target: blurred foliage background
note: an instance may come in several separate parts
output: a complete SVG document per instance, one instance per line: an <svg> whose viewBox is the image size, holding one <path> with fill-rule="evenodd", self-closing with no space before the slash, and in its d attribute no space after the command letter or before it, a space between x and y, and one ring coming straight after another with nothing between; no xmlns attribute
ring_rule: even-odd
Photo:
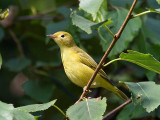
<svg viewBox="0 0 160 120"><path fill-rule="evenodd" d="M82 88L78 87L69 81L64 72L60 56L60 51L57 45L45 36L48 34L52 34L58 31L62 31L64 30L70 32L73 36L78 46L79 46L92 56L97 62L99 62L109 44L111 37L105 29L101 28L98 32L94 31L92 34L88 34L72 24L72 18L70 17L71 11L78 10L79 4L79 0L6 0L4 1L0 0L0 8L4 10L8 8L10 9L10 15L4 20L0 22L0 51L3 61L2 68L0 71L0 100L7 103L12 103L15 107L25 105L36 103L42 103L47 102L53 99L58 99L56 105L60 107L64 111L78 99L82 92ZM160 14L151 13L140 17L134 21L130 21L130 24L123 33L123 37L117 43L106 62L118 57L121 52L130 49L145 53L150 53L158 60L160 60L160 28ZM154 81L159 83L160 76L153 72L144 69L136 65L126 62L117 62L104 69L110 78L116 82L119 81ZM126 10L130 8L132 0L108 0L104 2L102 13L103 19L98 15L94 22L99 22L111 17L114 23L109 26L114 33L116 33L119 27L125 18ZM99 88L92 91L94 92L89 95L92 97L107 96L107 111L111 110L121 103L123 102L114 95L103 89ZM139 0L135 8L134 14L142 12L146 10L146 8L153 8L155 9L160 7L156 1L157 0ZM53 107L48 110L43 112L37 113L42 115L40 119L49 120L60 120L65 117ZM144 111L139 116L139 114L135 117L136 119L160 119L160 109L158 109L154 112L146 115ZM91 15L83 11L81 14L86 18L92 20ZM124 90L129 96L129 92L124 87L126 86L117 86ZM123 112L119 118L121 118L125 112ZM115 115L112 119L116 119ZM134 118L134 117L133 116L128 119ZM132 107L133 103L129 106Z"/></svg>

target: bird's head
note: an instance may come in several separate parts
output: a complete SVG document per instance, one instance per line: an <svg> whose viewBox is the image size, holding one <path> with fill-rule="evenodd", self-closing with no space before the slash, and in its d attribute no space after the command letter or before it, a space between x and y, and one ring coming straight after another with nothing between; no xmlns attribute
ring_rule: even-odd
<svg viewBox="0 0 160 120"><path fill-rule="evenodd" d="M49 35L46 36L53 38L51 39L55 39L54 40L60 48L69 47L71 47L75 45L75 43L72 36L68 33L63 31L60 31L53 34Z"/></svg>

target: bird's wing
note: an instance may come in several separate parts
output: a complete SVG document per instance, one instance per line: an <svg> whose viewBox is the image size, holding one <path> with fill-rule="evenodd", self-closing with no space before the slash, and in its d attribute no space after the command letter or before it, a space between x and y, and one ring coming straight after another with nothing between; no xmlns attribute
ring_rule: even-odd
<svg viewBox="0 0 160 120"><path fill-rule="evenodd" d="M97 63L93 60L94 59L87 54L87 53L80 49L79 48L77 52L80 56L80 60L81 62L82 63L86 65L95 71L96 67L97 67ZM112 83L108 78L106 73L101 69L100 69L98 73L99 75L110 83L112 84Z"/></svg>

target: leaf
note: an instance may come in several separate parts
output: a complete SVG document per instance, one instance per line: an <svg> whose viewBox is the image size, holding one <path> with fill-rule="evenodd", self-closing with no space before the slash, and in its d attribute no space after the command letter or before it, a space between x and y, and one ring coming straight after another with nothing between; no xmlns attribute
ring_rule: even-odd
<svg viewBox="0 0 160 120"><path fill-rule="evenodd" d="M140 18L136 18L134 19L129 21L126 26L120 38L115 45L109 55L109 57L114 56L112 55L116 55L120 53L127 48L129 44L134 38L137 34L142 24L141 20ZM126 17L128 12L128 10L124 9L120 9L116 8L116 11L108 12L108 16L107 17L112 19L114 22L108 26L113 33L114 34L116 34L120 28ZM98 29L98 33L101 39L100 43L103 49L103 51L106 51L108 48L110 44L113 39L113 38L110 34L104 27L100 27L100 29Z"/></svg>
<svg viewBox="0 0 160 120"><path fill-rule="evenodd" d="M160 0L156 0L159 5L160 5Z"/></svg>
<svg viewBox="0 0 160 120"><path fill-rule="evenodd" d="M47 25L46 30L46 35L51 34L53 34L58 31L65 31L67 29L67 25L68 21L66 20L62 20L64 21L57 22L53 22ZM48 37L46 37L46 41L45 41L47 45L49 42L50 38Z"/></svg>
<svg viewBox="0 0 160 120"><path fill-rule="evenodd" d="M14 109L13 105L11 104L7 104L3 102L0 101L0 119L3 120L12 120L13 116L11 111Z"/></svg>
<svg viewBox="0 0 160 120"><path fill-rule="evenodd" d="M99 99L100 100L92 99L85 99L85 100L80 102L80 103L72 105L72 106L67 109L67 115L69 116L70 120L102 120L102 116L104 113L106 109L107 104L106 103L106 98L101 99L103 100Z"/></svg>
<svg viewBox="0 0 160 120"><path fill-rule="evenodd" d="M160 8L158 9L147 8L150 12L154 12L160 14Z"/></svg>
<svg viewBox="0 0 160 120"><path fill-rule="evenodd" d="M99 10L104 0L80 0L79 8L82 9L88 13L90 13L92 15L93 19L94 22L97 16L97 13Z"/></svg>
<svg viewBox="0 0 160 120"><path fill-rule="evenodd" d="M47 83L40 81L39 81L30 80L26 82L21 86L24 88L24 92L32 98L40 102L48 102L52 95L54 88L54 86L52 84L48 83Z"/></svg>
<svg viewBox="0 0 160 120"><path fill-rule="evenodd" d="M125 83L129 88L132 94L132 99L135 104L137 104L137 102L140 102L143 107L144 108L145 108L147 112L150 112L156 109L160 104L160 85L155 84L155 82L141 82L135 83L129 82L125 82ZM135 99L140 95L140 99L139 100Z"/></svg>
<svg viewBox="0 0 160 120"><path fill-rule="evenodd" d="M35 120L34 116L29 113L19 109L15 108L13 111L13 116L14 120Z"/></svg>
<svg viewBox="0 0 160 120"><path fill-rule="evenodd" d="M118 115L116 119L117 120L132 120L138 118L143 117L147 114L143 114L147 112L145 110L139 103L137 104L130 103L130 104L124 107L123 109Z"/></svg>
<svg viewBox="0 0 160 120"><path fill-rule="evenodd" d="M0 27L0 41L1 43L3 36L4 38L4 29L3 31L2 27Z"/></svg>
<svg viewBox="0 0 160 120"><path fill-rule="evenodd" d="M30 59L24 58L14 58L9 60L5 63L3 64L12 71L19 72L21 71L31 64L31 63Z"/></svg>
<svg viewBox="0 0 160 120"><path fill-rule="evenodd" d="M95 23L79 15L75 12L74 12L71 14L73 25L75 25L81 29L89 34L91 34L93 29L96 29L103 24L108 24L106 23L110 24L113 22L109 19L110 20L106 20L104 21L99 23Z"/></svg>
<svg viewBox="0 0 160 120"><path fill-rule="evenodd" d="M156 75L156 73L152 71L146 70L146 75L149 81L154 81L154 79Z"/></svg>
<svg viewBox="0 0 160 120"><path fill-rule="evenodd" d="M131 62L136 64L149 70L156 72L160 74L160 62L156 60L153 56L149 54L145 54L137 52L138 51L127 50L128 53L121 53L120 55L120 59L118 60L122 60Z"/></svg>
<svg viewBox="0 0 160 120"><path fill-rule="evenodd" d="M2 13L0 15L0 20L2 20L6 18L9 14L9 9L6 10Z"/></svg>
<svg viewBox="0 0 160 120"><path fill-rule="evenodd" d="M19 109L23 111L23 110L27 112L33 112L42 111L47 109L53 105L55 105L53 104L57 101L55 100L53 100L47 103L41 104L36 104L30 105L19 107L17 108Z"/></svg>
<svg viewBox="0 0 160 120"><path fill-rule="evenodd" d="M2 61L2 57L0 53L0 68L1 70Z"/></svg>

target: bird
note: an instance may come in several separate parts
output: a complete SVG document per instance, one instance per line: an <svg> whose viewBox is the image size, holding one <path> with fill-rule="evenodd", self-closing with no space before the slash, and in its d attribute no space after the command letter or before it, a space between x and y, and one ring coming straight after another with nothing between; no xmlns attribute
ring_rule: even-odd
<svg viewBox="0 0 160 120"><path fill-rule="evenodd" d="M61 57L64 69L65 72L68 78L75 84L83 88L84 87L85 87L93 74L97 66L97 64L91 56L89 55L83 50L77 46L72 36L72 35L67 32L63 31L59 31L53 34L47 35L48 37L52 38L59 47L61 52ZM124 93L115 86L113 85L112 81L108 79L107 74L101 69L100 69L93 82L91 86L91 88L96 88L101 87L106 89L114 93L122 99L126 101L128 98Z"/></svg>

